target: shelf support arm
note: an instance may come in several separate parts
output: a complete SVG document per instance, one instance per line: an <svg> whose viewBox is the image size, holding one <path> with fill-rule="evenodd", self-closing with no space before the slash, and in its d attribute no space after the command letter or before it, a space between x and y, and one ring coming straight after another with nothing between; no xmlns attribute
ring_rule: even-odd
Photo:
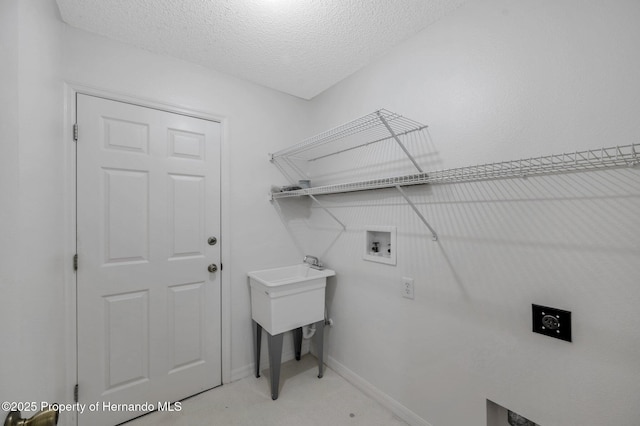
<svg viewBox="0 0 640 426"><path fill-rule="evenodd" d="M437 241L438 239L437 233L435 231L430 225L425 218L420 212L415 205L409 198L406 194L402 189L400 185L396 185L395 188L399 191L402 196L407 202L418 216L431 232L433 241Z"/></svg>
<svg viewBox="0 0 640 426"><path fill-rule="evenodd" d="M406 148L399 138L379 111L377 113L380 120L384 125L401 148L416 168L420 173L425 173Z"/></svg>
<svg viewBox="0 0 640 426"><path fill-rule="evenodd" d="M332 214L330 210L317 200L318 199L311 194L306 194L314 201L328 214L339 224L340 224L344 231L346 228L345 224L338 219L334 214Z"/></svg>

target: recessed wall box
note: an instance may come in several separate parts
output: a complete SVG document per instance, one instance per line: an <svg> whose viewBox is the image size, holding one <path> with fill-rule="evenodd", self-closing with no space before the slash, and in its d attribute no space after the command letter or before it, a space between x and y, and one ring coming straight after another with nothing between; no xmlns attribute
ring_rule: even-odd
<svg viewBox="0 0 640 426"><path fill-rule="evenodd" d="M363 259L370 261L392 265L396 265L396 227L390 226L367 226L364 235L364 246Z"/></svg>

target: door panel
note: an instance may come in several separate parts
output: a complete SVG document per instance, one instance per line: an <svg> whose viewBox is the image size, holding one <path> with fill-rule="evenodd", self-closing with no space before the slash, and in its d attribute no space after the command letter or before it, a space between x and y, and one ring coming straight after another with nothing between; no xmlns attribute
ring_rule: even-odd
<svg viewBox="0 0 640 426"><path fill-rule="evenodd" d="M104 311L107 334L105 338L106 341L104 359L108 360L105 377L106 378L105 391L110 392L122 387L134 385L140 382L149 380L150 355L148 342L150 337L148 316L149 310L149 291L130 293L104 297Z"/></svg>
<svg viewBox="0 0 640 426"><path fill-rule="evenodd" d="M104 207L104 221L105 233L104 238L105 264L112 264L124 262L149 261L149 177L147 171L117 170L103 168L104 196L102 203Z"/></svg>
<svg viewBox="0 0 640 426"><path fill-rule="evenodd" d="M204 204L203 204L205 185L204 177L197 176L169 175L168 187L170 192L169 197L170 229L171 260L187 256L204 256L205 241L201 236L205 235L204 222Z"/></svg>
<svg viewBox="0 0 640 426"><path fill-rule="evenodd" d="M196 364L201 363L205 361L203 342L204 338L203 334L205 329L204 325L205 319L204 293L205 283L201 282L173 286L169 288L168 319L171 354L170 374Z"/></svg>
<svg viewBox="0 0 640 426"><path fill-rule="evenodd" d="M79 266L77 274L78 358L79 399L81 403L138 404L175 401L221 384L220 276L207 271L208 264L220 262L220 244L211 246L206 243L208 236L220 236L220 123L80 94L77 98L77 119L79 130L77 149L77 227ZM144 413L136 410L100 410L79 414L79 425L114 425Z"/></svg>

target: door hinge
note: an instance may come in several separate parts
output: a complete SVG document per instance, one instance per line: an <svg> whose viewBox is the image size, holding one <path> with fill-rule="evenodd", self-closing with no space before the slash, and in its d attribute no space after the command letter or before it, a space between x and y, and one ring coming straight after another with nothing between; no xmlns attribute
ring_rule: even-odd
<svg viewBox="0 0 640 426"><path fill-rule="evenodd" d="M223 265L224 264L220 263L220 268L221 272L223 269Z"/></svg>
<svg viewBox="0 0 640 426"><path fill-rule="evenodd" d="M74 402L78 402L79 400L79 385L77 384L75 384L74 389Z"/></svg>
<svg viewBox="0 0 640 426"><path fill-rule="evenodd" d="M73 137L74 141L78 142L78 125L77 123L73 125Z"/></svg>
<svg viewBox="0 0 640 426"><path fill-rule="evenodd" d="M74 271L77 271L78 269L78 254L75 254L73 257L73 267Z"/></svg>

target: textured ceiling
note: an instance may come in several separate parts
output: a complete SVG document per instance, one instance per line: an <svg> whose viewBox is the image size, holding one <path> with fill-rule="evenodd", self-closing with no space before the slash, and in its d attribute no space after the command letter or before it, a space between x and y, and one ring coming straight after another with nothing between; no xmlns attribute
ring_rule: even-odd
<svg viewBox="0 0 640 426"><path fill-rule="evenodd" d="M154 52L179 58L306 99L310 99L379 57L395 45L429 25L468 0L57 0L62 18L69 25Z"/></svg>

